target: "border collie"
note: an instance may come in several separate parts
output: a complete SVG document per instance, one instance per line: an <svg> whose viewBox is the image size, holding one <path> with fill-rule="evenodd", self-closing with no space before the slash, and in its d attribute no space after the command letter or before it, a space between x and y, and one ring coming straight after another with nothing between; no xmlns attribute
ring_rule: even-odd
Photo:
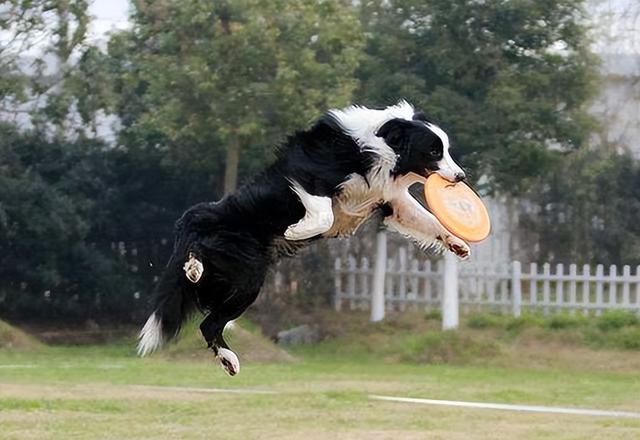
<svg viewBox="0 0 640 440"><path fill-rule="evenodd" d="M142 357L156 350L163 342L176 336L184 319L196 308L206 315L199 328L207 344L228 374L236 375L240 366L238 358L223 339L223 330L228 322L239 317L256 299L269 268L279 257L291 255L314 240L352 234L368 218L378 212L387 227L408 237L424 248L449 249L461 258L469 256L469 245L448 232L410 191L413 184L420 183L431 173L436 172L452 182L464 180L465 174L449 155L449 139L445 132L406 102L402 102L379 111L358 106L329 111L310 128L291 136L279 150L276 161L253 181L218 202L200 203L188 209L176 223L173 254L157 287L153 311L140 333L138 351Z"/></svg>

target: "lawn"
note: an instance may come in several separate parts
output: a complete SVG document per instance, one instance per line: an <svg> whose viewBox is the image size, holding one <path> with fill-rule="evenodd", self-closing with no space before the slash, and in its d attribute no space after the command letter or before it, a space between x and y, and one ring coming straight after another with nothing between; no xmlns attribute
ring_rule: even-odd
<svg viewBox="0 0 640 440"><path fill-rule="evenodd" d="M83 347L49 347L28 351L0 351L0 439L274 439L474 439L582 439L587 438L640 439L640 420L597 417L519 413L491 410L437 407L369 400L368 394L509 403L564 406L640 412L640 376L636 369L568 368L564 364L552 365L424 365L395 362L356 352L351 356L346 355L333 343L296 350L299 361L278 364L244 363L240 375L230 379L215 363L160 356L144 359L134 357L132 343ZM241 393L236 391L267 391L262 393Z"/></svg>

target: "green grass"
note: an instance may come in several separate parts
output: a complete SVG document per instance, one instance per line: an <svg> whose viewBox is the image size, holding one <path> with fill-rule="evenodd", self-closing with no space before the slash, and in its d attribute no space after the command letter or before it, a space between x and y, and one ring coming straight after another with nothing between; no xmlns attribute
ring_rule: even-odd
<svg viewBox="0 0 640 440"><path fill-rule="evenodd" d="M640 438L640 420L608 419L421 406L368 400L367 394L627 410L640 412L640 377L635 370L600 368L581 362L579 366L562 364L542 365L513 362L507 365L495 365L490 362L474 363L471 358L507 357L488 338L479 342L467 332L422 332L389 323L371 327L368 335L347 334L336 340L294 350L298 363L243 363L241 374L234 378L227 377L213 361L194 361L161 355L145 359L135 358L133 340L106 346L74 347L50 347L35 351L0 351L0 438L9 440L38 439L243 439L247 438L284 439L364 438L523 439ZM187 387L271 390L277 394L246 395L242 394L184 392L161 387ZM629 352L598 352L624 363ZM454 353L471 349L468 360ZM444 363L447 352L452 353L454 365ZM438 359L422 358L429 353L440 353ZM388 357L380 355L386 350L394 352Z"/></svg>
<svg viewBox="0 0 640 440"><path fill-rule="evenodd" d="M594 316L588 317L581 314L575 314L563 313L547 316L535 314L524 314L517 318L512 316L493 313L476 313L469 316L466 320L466 327L473 329L491 329L503 331L509 336L513 337L527 330L533 330L541 340L563 338L576 344L597 348L632 350L640 350L640 319L633 312L622 310L605 311L601 316Z"/></svg>

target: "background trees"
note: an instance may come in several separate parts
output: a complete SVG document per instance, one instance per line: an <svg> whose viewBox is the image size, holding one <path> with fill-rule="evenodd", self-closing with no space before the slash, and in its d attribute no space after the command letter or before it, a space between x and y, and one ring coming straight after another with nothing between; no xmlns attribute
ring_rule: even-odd
<svg viewBox="0 0 640 440"><path fill-rule="evenodd" d="M293 130L303 126L324 109L348 104L357 81L353 74L358 64L364 39L355 12L348 1L334 0L319 2L272 0L252 0L212 2L198 0L137 2L132 16L133 29L113 37L109 49L108 60L116 89L116 112L125 122L124 136L145 137L152 131L161 136L170 159L181 167L205 169L212 174L211 197L217 194L215 180L221 176L219 164L224 164L224 193L236 188L241 153L249 170L261 166L268 157L274 143ZM137 105L132 108L130 101L132 94Z"/></svg>
<svg viewBox="0 0 640 440"><path fill-rule="evenodd" d="M86 1L15 1L0 15L0 27L15 36L0 42L0 100L2 104L0 149L0 312L17 316L39 313L81 317L110 315L131 320L150 289L169 252L172 223L187 206L199 201L216 199L268 163L278 142L328 109L353 102L382 107L406 97L447 128L474 182L485 190L520 197L536 208L523 220L531 241L532 258L632 263L637 256L638 168L629 158L599 151L587 138L594 125L586 110L596 79L594 55L589 54L583 0L509 1L434 0L318 1L251 0L203 1L154 0L133 2L130 28L110 36L106 49L86 43L87 7ZM113 143L99 138L107 115L116 121Z"/></svg>

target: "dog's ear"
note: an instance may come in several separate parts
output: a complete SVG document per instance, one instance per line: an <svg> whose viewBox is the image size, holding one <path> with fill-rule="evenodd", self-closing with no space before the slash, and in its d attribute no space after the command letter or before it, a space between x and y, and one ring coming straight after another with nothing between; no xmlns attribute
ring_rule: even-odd
<svg viewBox="0 0 640 440"><path fill-rule="evenodd" d="M387 144L392 147L396 146L400 146L404 144L407 136L407 131L411 126L411 122L400 118L396 118L388 121L381 126L375 134L376 136L384 139Z"/></svg>

